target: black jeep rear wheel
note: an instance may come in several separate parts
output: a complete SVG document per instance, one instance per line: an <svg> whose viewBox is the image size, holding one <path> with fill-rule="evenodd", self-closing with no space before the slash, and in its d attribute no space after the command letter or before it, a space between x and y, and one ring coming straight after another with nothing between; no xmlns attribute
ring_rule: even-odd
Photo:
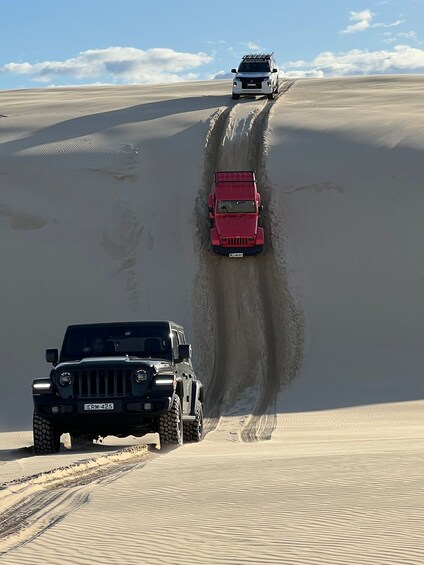
<svg viewBox="0 0 424 565"><path fill-rule="evenodd" d="M203 409L201 401L197 401L196 408L195 417L195 421L189 421L184 423L184 441L191 442L200 442L203 437Z"/></svg>
<svg viewBox="0 0 424 565"><path fill-rule="evenodd" d="M47 419L38 413L34 411L33 420L33 427L34 449L36 455L42 455L56 453L60 451L60 433L56 430L53 422Z"/></svg>
<svg viewBox="0 0 424 565"><path fill-rule="evenodd" d="M183 430L182 411L181 402L179 396L175 394L170 410L160 416L159 425L159 435L161 447L168 445L183 445Z"/></svg>

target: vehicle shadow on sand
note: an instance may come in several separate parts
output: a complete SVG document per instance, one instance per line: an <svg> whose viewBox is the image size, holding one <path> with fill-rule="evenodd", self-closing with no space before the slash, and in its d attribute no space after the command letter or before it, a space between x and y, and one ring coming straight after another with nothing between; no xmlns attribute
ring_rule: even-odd
<svg viewBox="0 0 424 565"><path fill-rule="evenodd" d="M2 148L3 155L12 154L46 144L53 144L102 132L111 128L120 127L131 124L140 124L157 119L180 114L211 109L211 113L218 108L232 103L230 96L200 96L146 103L119 109L80 116L59 122L53 125L37 130L27 137L3 143Z"/></svg>

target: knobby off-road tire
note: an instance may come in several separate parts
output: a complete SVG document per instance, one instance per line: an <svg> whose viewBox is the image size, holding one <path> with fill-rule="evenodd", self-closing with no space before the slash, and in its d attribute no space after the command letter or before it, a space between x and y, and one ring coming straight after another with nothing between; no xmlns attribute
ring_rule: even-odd
<svg viewBox="0 0 424 565"><path fill-rule="evenodd" d="M169 411L160 416L159 425L159 432L160 444L161 446L172 445L179 446L183 444L183 430L182 411L181 402L179 396L175 394L171 407Z"/></svg>
<svg viewBox="0 0 424 565"><path fill-rule="evenodd" d="M60 451L60 434L56 431L53 423L34 411L33 420L33 427L34 449L36 455L42 455L56 453Z"/></svg>
<svg viewBox="0 0 424 565"><path fill-rule="evenodd" d="M198 400L196 404L195 421L189 421L184 423L184 441L191 442L200 442L203 437L203 410L202 403Z"/></svg>

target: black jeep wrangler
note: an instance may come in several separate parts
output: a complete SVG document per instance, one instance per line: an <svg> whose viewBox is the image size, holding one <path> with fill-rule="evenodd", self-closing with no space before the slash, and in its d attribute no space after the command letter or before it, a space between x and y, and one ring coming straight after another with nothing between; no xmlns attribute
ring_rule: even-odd
<svg viewBox="0 0 424 565"><path fill-rule="evenodd" d="M33 430L35 454L47 454L59 451L61 433L70 433L72 446L79 447L96 439L110 435L124 437L129 435L142 436L148 433L158 433L161 445L181 445L184 441L201 441L203 430L203 387L194 373L191 361L191 345L186 343L183 327L169 321L122 322L72 325L67 328L60 353L55 349L46 349L46 361L54 365L49 378L34 379L32 387L34 406Z"/></svg>

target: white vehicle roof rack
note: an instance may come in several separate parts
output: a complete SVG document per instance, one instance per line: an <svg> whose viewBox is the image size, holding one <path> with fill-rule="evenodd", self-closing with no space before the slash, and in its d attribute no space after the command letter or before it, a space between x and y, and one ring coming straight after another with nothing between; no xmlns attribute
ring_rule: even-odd
<svg viewBox="0 0 424 565"><path fill-rule="evenodd" d="M242 59L243 60L258 59L269 59L273 56L274 52L270 53L272 54L248 54L243 56Z"/></svg>

